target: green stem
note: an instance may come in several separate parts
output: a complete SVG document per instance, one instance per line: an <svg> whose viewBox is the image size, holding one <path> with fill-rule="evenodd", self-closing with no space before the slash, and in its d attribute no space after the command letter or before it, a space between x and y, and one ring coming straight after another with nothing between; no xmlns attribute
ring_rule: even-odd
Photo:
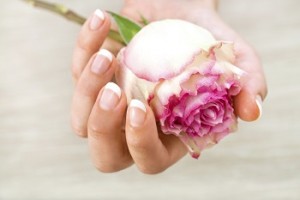
<svg viewBox="0 0 300 200"><path fill-rule="evenodd" d="M39 0L22 0L30 4L35 7L44 9L50 11L59 15L67 19L80 25L83 25L86 20L87 19L83 17L63 5L54 3L50 3L45 1ZM124 42L120 35L117 31L111 30L109 31L108 37L120 43L124 44Z"/></svg>

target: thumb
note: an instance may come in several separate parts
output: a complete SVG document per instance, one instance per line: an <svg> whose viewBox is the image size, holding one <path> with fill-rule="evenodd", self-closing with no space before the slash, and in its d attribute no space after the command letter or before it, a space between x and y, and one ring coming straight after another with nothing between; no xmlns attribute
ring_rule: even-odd
<svg viewBox="0 0 300 200"><path fill-rule="evenodd" d="M248 46L244 46L242 53L237 57L238 59L236 65L243 69L243 70L247 72L241 92L235 97L234 101L234 105L236 113L242 120L247 121L253 121L258 119L262 114L262 103L265 98L267 94L267 86L262 67L258 57L255 53L253 49Z"/></svg>
<svg viewBox="0 0 300 200"><path fill-rule="evenodd" d="M244 70L247 74L244 78L244 82L243 87L241 91L234 99L234 106L236 113L238 117L245 121L253 121L257 119L261 116L262 112L262 102L265 98L267 94L267 86L262 66L260 61L257 55L252 47L244 40L232 29L225 23L222 20L218 15L214 15L211 20L207 27L213 34L218 40L233 41L234 43L234 49L236 57L235 65Z"/></svg>

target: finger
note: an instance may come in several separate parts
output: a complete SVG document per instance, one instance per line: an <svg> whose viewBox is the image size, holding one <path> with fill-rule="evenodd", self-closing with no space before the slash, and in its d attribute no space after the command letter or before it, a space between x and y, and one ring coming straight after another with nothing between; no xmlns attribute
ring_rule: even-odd
<svg viewBox="0 0 300 200"><path fill-rule="evenodd" d="M244 81L242 91L235 97L234 102L235 110L237 115L242 119L246 121L253 121L259 118L262 114L262 100L266 97L267 93L267 86L262 66L260 61L254 50L248 45L242 41L238 44L242 45L241 49L236 52L241 52L240 55L237 55L236 65L248 73L244 76Z"/></svg>
<svg viewBox="0 0 300 200"><path fill-rule="evenodd" d="M111 52L115 55L117 55L120 50L124 47L122 43L121 45L121 43L114 40L108 37L107 37L103 43L102 48L108 49Z"/></svg>
<svg viewBox="0 0 300 200"><path fill-rule="evenodd" d="M112 54L108 51L102 48L99 52L92 56L87 66L82 73L75 90L72 103L71 112L71 118L72 126L74 130L79 136L86 137L87 135L87 124L89 116L94 105L99 92L104 85L112 79L114 72L116 68L117 62Z"/></svg>
<svg viewBox="0 0 300 200"><path fill-rule="evenodd" d="M115 83L109 82L101 91L98 98L97 102L94 106L88 123L88 136L89 146L93 162L98 169L103 172L113 172L118 171L127 167L132 164L132 159L129 153L126 143L123 127L127 102L125 94L121 92L121 90Z"/></svg>
<svg viewBox="0 0 300 200"><path fill-rule="evenodd" d="M82 28L78 37L76 46L73 54L72 65L72 70L73 78L76 82L79 79L80 75L90 58L94 53L98 51L109 32L110 26L110 20L107 14L97 9L88 19L84 24Z"/></svg>
<svg viewBox="0 0 300 200"><path fill-rule="evenodd" d="M217 39L222 40L234 41L234 49L236 56L236 60L235 65L239 67L244 70L247 74L243 79L243 87L240 93L235 97L234 101L234 105L236 113L240 118L246 121L253 121L259 118L262 114L262 102L265 98L267 94L267 86L263 70L261 63L253 48L245 41L233 30L226 24L220 19L218 15L214 15L212 22L206 25L208 29L212 32Z"/></svg>
<svg viewBox="0 0 300 200"><path fill-rule="evenodd" d="M134 161L140 170L145 173L149 174L153 174L161 172L173 164L182 157L186 154L186 149L179 139L172 135L164 136L162 141L159 136L154 115L150 107L137 100L132 100L129 106L126 119L126 138L128 147L132 157Z"/></svg>

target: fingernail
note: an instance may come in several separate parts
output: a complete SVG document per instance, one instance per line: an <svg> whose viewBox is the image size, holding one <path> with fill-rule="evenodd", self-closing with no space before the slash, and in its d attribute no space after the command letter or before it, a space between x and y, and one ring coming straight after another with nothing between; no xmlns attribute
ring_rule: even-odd
<svg viewBox="0 0 300 200"><path fill-rule="evenodd" d="M113 56L112 55L109 51L105 49L101 49L97 54L95 57L93 62L91 66L91 71L96 74L102 74L107 71L108 68L112 61Z"/></svg>
<svg viewBox="0 0 300 200"><path fill-rule="evenodd" d="M129 114L130 122L131 126L135 127L139 127L140 126L144 123L146 112L146 108L144 104L141 101L134 99L132 100L131 101L129 107Z"/></svg>
<svg viewBox="0 0 300 200"><path fill-rule="evenodd" d="M103 21L105 16L103 12L101 10L97 9L97 11L96 9L92 17L90 24L90 29L93 30L97 30L101 25Z"/></svg>
<svg viewBox="0 0 300 200"><path fill-rule="evenodd" d="M260 95L257 95L256 98L256 103L259 110L259 117L256 119L259 119L262 115L262 99Z"/></svg>
<svg viewBox="0 0 300 200"><path fill-rule="evenodd" d="M115 108L118 103L121 96L121 90L118 85L114 84L116 83L108 82L104 87L104 89L100 98L99 104L100 102L100 107L104 110L111 110Z"/></svg>

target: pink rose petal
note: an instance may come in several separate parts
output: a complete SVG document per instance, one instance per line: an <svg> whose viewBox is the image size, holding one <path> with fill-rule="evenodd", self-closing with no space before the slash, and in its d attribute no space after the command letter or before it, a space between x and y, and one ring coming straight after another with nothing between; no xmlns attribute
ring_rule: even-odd
<svg viewBox="0 0 300 200"><path fill-rule="evenodd" d="M199 157L202 150L211 146L217 143L228 134L236 129L237 125L237 120L234 112L232 98L240 92L242 84L241 77L245 76L245 72L233 65L235 58L234 50L232 42L222 42L216 41L210 33L204 29L188 22L177 20L164 20L149 24L140 31L132 40L128 46L121 50L118 56L121 65L116 74L116 79L127 95L128 101L132 98L137 98L143 101L147 101L153 110L162 131L166 134L173 134L179 137L187 147L194 158Z"/></svg>

